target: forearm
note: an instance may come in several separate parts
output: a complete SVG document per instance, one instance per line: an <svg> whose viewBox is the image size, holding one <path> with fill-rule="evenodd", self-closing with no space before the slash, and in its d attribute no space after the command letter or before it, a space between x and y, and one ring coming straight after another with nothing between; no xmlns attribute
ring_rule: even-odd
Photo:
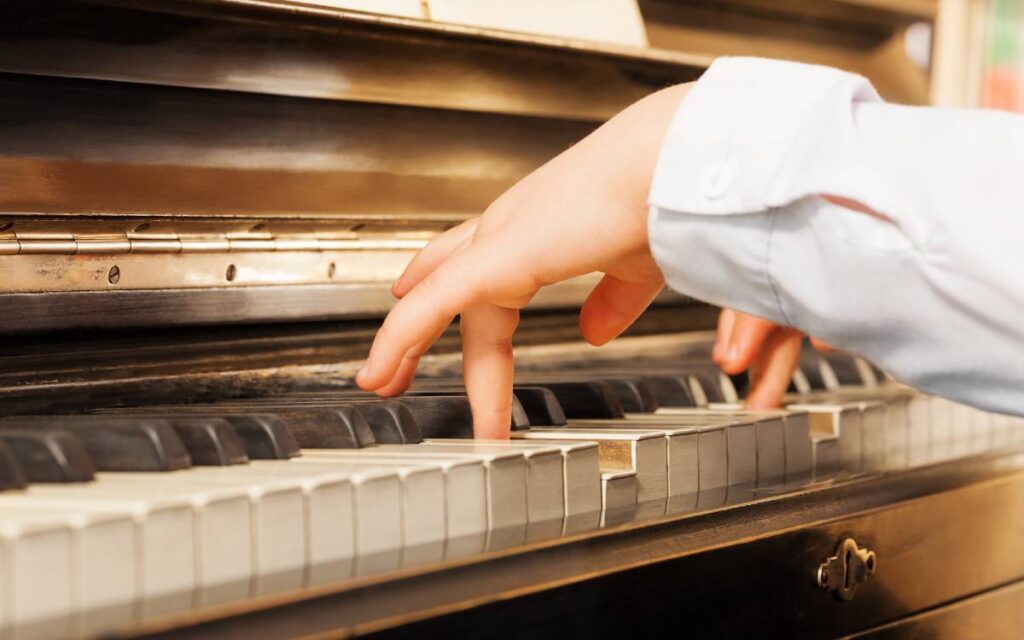
<svg viewBox="0 0 1024 640"><path fill-rule="evenodd" d="M1013 356L1024 335L1017 320L1024 311L1024 289L1017 284L1024 260L1015 246L1024 235L1024 217L1017 213L1024 187L1016 176L1024 166L1024 119L994 114L900 107L880 103L864 80L831 70L738 59L717 65L692 91L674 120L661 154L650 196L649 236L653 252L670 285L691 295L797 327L841 347L869 357L912 385L995 409L1017 411L1016 390L1024 381L1024 366ZM873 216L824 200L826 195L881 214Z"/></svg>

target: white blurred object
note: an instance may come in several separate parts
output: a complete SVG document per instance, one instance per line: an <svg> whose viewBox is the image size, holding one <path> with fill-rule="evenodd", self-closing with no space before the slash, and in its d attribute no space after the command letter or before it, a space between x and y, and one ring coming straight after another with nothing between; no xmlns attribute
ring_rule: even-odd
<svg viewBox="0 0 1024 640"><path fill-rule="evenodd" d="M556 2L545 0L519 0L512 2L505 0L428 0L430 19L442 22L458 23L488 28L632 46L647 46L647 38L643 19L636 0L560 0Z"/></svg>
<svg viewBox="0 0 1024 640"><path fill-rule="evenodd" d="M932 43L932 25L927 22L918 22L910 25L906 30L904 37L904 45L907 56L920 68L927 71L930 67Z"/></svg>
<svg viewBox="0 0 1024 640"><path fill-rule="evenodd" d="M381 14L417 18L426 18L425 3L421 0L312 0L309 4Z"/></svg>

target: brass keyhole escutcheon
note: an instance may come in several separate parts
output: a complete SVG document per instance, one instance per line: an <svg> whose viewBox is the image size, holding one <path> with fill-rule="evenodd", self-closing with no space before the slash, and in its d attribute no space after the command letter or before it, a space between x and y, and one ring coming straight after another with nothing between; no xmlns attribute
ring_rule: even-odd
<svg viewBox="0 0 1024 640"><path fill-rule="evenodd" d="M824 590L831 591L838 598L845 601L852 600L859 586L865 582L874 574L877 567L877 560L875 552L868 549L859 547L853 538L845 538L839 542L834 556L827 558L818 568L816 577L818 586Z"/></svg>

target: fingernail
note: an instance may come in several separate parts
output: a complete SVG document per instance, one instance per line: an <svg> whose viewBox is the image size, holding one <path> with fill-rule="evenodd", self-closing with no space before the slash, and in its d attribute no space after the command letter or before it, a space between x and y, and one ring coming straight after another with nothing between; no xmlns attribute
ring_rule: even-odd
<svg viewBox="0 0 1024 640"><path fill-rule="evenodd" d="M357 372L355 377L358 383L364 380L368 374L368 363L364 363Z"/></svg>
<svg viewBox="0 0 1024 640"><path fill-rule="evenodd" d="M738 346L734 344L731 344L726 351L724 359L727 362L733 362L739 359L740 355L740 350Z"/></svg>

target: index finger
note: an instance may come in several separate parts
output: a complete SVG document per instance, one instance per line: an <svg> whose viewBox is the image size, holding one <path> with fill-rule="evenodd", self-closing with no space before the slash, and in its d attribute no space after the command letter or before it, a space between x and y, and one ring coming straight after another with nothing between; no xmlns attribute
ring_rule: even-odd
<svg viewBox="0 0 1024 640"><path fill-rule="evenodd" d="M366 390L377 390L388 384L395 376L406 353L415 346L430 342L432 336L441 334L460 311L471 305L477 295L474 276L469 266L471 259L467 250L454 255L398 301L388 314L374 338L367 360L355 378L359 386Z"/></svg>

